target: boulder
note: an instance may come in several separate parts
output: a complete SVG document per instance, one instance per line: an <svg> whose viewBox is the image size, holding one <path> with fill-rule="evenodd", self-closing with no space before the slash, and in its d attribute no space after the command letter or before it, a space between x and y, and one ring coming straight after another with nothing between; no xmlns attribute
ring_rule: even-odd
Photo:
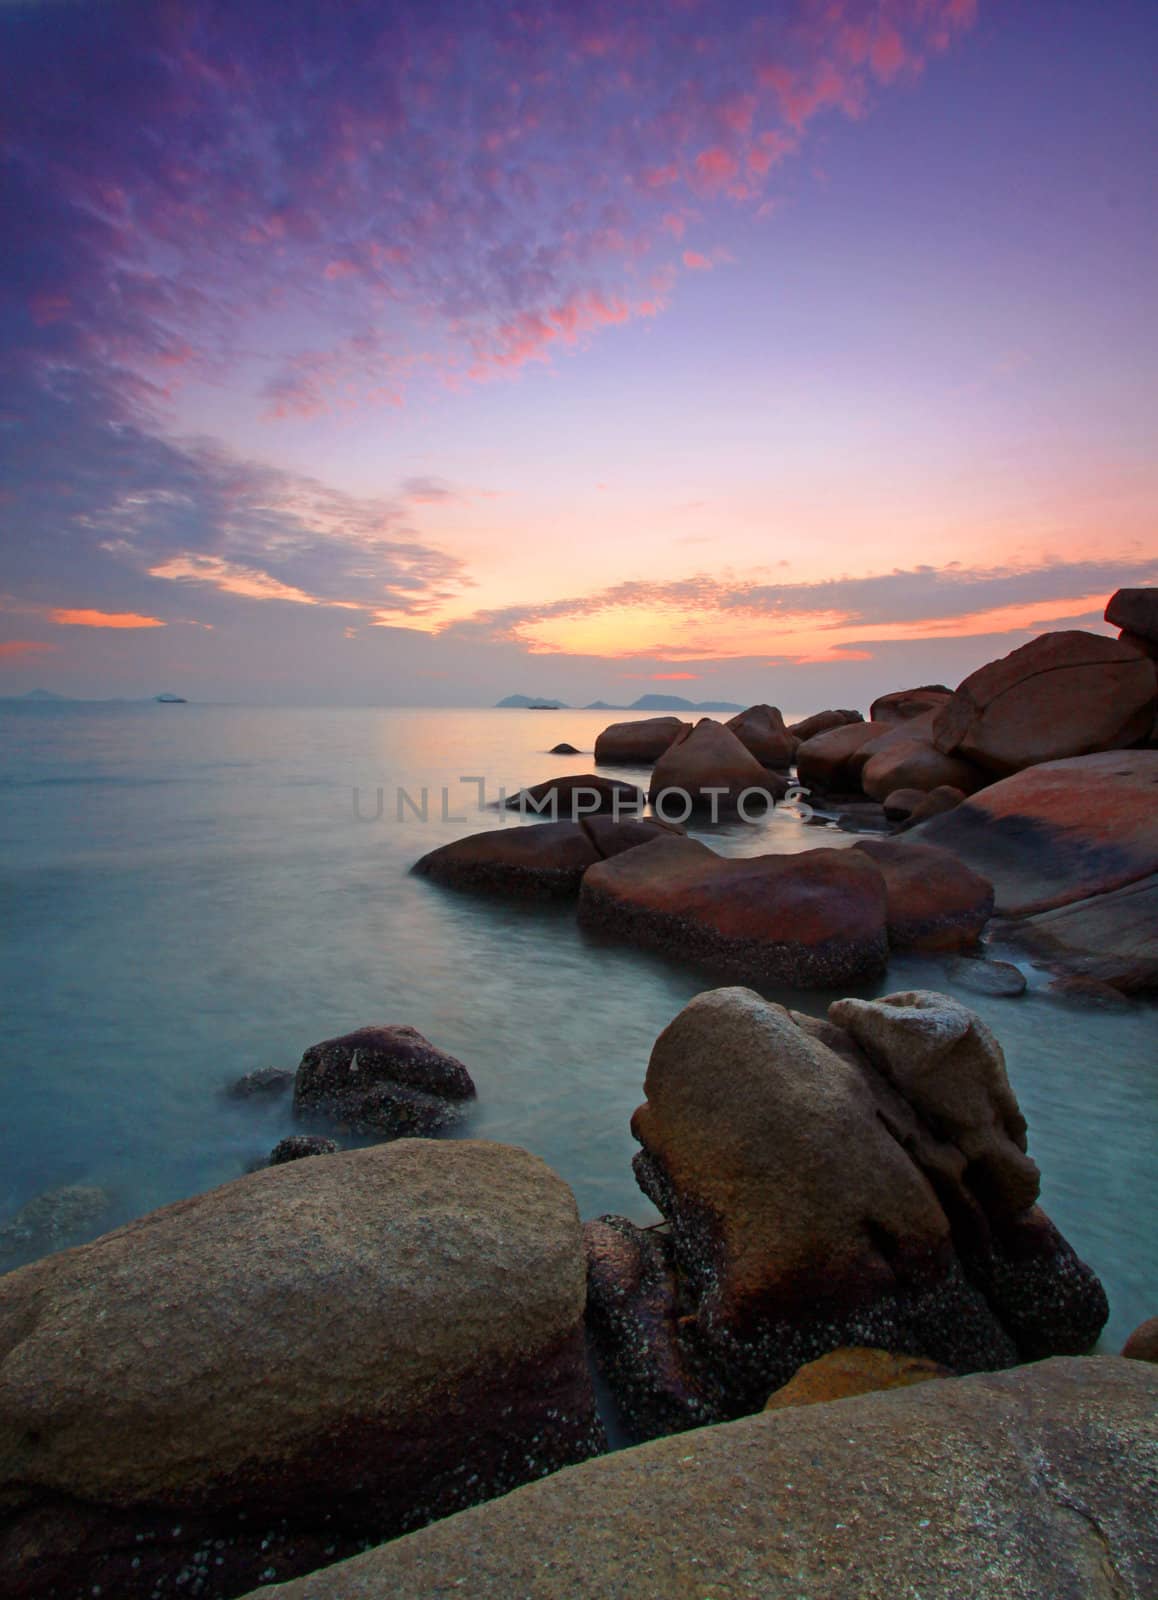
<svg viewBox="0 0 1158 1600"><path fill-rule="evenodd" d="M882 723L900 723L920 717L937 710L951 698L953 691L944 685L925 685L916 688L895 691L880 697L871 704L869 716L871 721Z"/></svg>
<svg viewBox="0 0 1158 1600"><path fill-rule="evenodd" d="M932 818L906 836L949 848L995 885L997 915L1022 917L1121 888L1158 873L1158 752L1136 750L1105 753L1045 764L996 782L946 814Z"/></svg>
<svg viewBox="0 0 1158 1600"><path fill-rule="evenodd" d="M1051 988L1064 981L1073 997L1076 985L1096 986L1103 990L1108 986L1124 995L1158 993L1158 874L1121 888L1002 925L1002 938L1024 950L1035 963L1062 975Z"/></svg>
<svg viewBox="0 0 1158 1600"><path fill-rule="evenodd" d="M578 893L584 873L590 866L620 852L671 834L672 826L650 820L592 816L580 820L491 829L438 847L417 861L411 871L452 888L526 898L572 898Z"/></svg>
<svg viewBox="0 0 1158 1600"><path fill-rule="evenodd" d="M1104 615L1107 622L1153 646L1158 644L1158 587L1136 587L1120 589L1108 600Z"/></svg>
<svg viewBox="0 0 1158 1600"><path fill-rule="evenodd" d="M662 839L588 870L580 894L579 919L582 927L754 982L809 987L832 987L881 975L887 962L885 882L879 870L867 857L849 849L820 849L794 854L725 858L691 838Z"/></svg>
<svg viewBox="0 0 1158 1600"><path fill-rule="evenodd" d="M547 816L552 822L560 820L576 822L594 814L610 814L616 817L638 815L644 810L645 798L641 790L630 783L593 774L585 774L540 782L509 797L506 802L507 809L517 809L530 817Z"/></svg>
<svg viewBox="0 0 1158 1600"><path fill-rule="evenodd" d="M804 1363L840 1346L869 1346L926 1358L961 1372L1090 1348L1108 1312L1102 1288L1036 1206L1040 1174L1026 1153L1025 1126L1005 1073L1000 1045L977 1016L947 996L908 991L876 1002L845 1000L830 1006L827 1023L807 1025L748 989L722 989L695 998L656 1040L632 1131L642 1147L633 1164L641 1187L671 1225L669 1271L652 1277L650 1318L669 1330L663 1368L650 1373L654 1392L679 1373L679 1387L668 1396L668 1415L678 1416L690 1387L698 1404L719 1418L754 1409ZM618 1357L614 1349L603 1357L613 1388Z"/></svg>
<svg viewBox="0 0 1158 1600"><path fill-rule="evenodd" d="M886 818L891 822L907 821L923 804L927 797L923 790L912 788L899 788L890 792L884 799L882 803Z"/></svg>
<svg viewBox="0 0 1158 1600"><path fill-rule="evenodd" d="M1154 1363L1158 1363L1158 1316L1148 1319L1138 1326L1128 1338L1122 1350L1123 1357Z"/></svg>
<svg viewBox="0 0 1158 1600"><path fill-rule="evenodd" d="M268 1161L269 1166L276 1166L292 1161L314 1156L336 1154L341 1148L335 1140L317 1135L291 1135L281 1140L271 1152Z"/></svg>
<svg viewBox="0 0 1158 1600"><path fill-rule="evenodd" d="M924 718L898 724L894 733L865 747L867 758L861 767L860 780L864 792L871 798L883 801L894 790L903 788L930 791L950 787L969 795L984 787L991 777L972 763L955 755L945 755L934 747L923 725Z"/></svg>
<svg viewBox="0 0 1158 1600"><path fill-rule="evenodd" d="M1074 630L1045 633L966 678L948 704L936 716L932 738L937 749L1002 775L1047 762L1125 747L1147 737L1158 708L1158 679L1153 661L1122 641Z"/></svg>
<svg viewBox="0 0 1158 1600"><path fill-rule="evenodd" d="M920 802L915 806L904 824L904 828L914 827L932 817L953 809L967 798L964 791L952 785L939 785L927 793ZM906 794L917 791L905 791Z"/></svg>
<svg viewBox="0 0 1158 1600"><path fill-rule="evenodd" d="M483 1142L405 1142L270 1168L147 1216L88 1245L0 1278L0 1591L29 1600L79 1600L96 1592L122 1600L192 1592L216 1600L275 1577L291 1577L590 1455L601 1445L583 1344L584 1266L578 1217L570 1190L538 1159L521 1150Z"/></svg>
<svg viewBox="0 0 1158 1600"><path fill-rule="evenodd" d="M548 753L554 755L573 755L581 753L576 747L566 742L562 742L551 748Z"/></svg>
<svg viewBox="0 0 1158 1600"><path fill-rule="evenodd" d="M469 1592L470 1600L596 1600L759 1596L763 1600L963 1600L1150 1600L1158 1586L1158 1473L1158 1372L1145 1364L1109 1357L1054 1361L1003 1373L957 1378L800 1410L776 1411L604 1456L297 1582L261 1591L263 1600L407 1600Z"/></svg>
<svg viewBox="0 0 1158 1600"><path fill-rule="evenodd" d="M1047 987L1050 995L1066 1004L1084 1009L1121 1012L1131 1010L1131 1002L1120 989L1104 981L1084 975L1064 973L1054 977Z"/></svg>
<svg viewBox="0 0 1158 1600"><path fill-rule="evenodd" d="M861 756L862 750L891 729L859 721L840 725L818 733L803 741L797 749L796 764L799 783L808 790L832 793L851 794L860 792L860 771L868 756Z"/></svg>
<svg viewBox="0 0 1158 1600"><path fill-rule="evenodd" d="M105 1219L112 1205L112 1198L105 1189L92 1185L73 1184L59 1187L33 1198L0 1227L0 1271L19 1261L25 1261L76 1243L81 1238L91 1237Z"/></svg>
<svg viewBox="0 0 1158 1600"><path fill-rule="evenodd" d="M251 1071L229 1085L225 1093L231 1098L240 1100L259 1099L271 1099L287 1092L293 1086L294 1074L291 1070L265 1066Z"/></svg>
<svg viewBox="0 0 1158 1600"><path fill-rule="evenodd" d="M955 985L972 993L993 997L1016 997L1025 993L1028 984L1025 976L1016 966L1006 962L966 956L955 956L946 961L946 972Z"/></svg>
<svg viewBox="0 0 1158 1600"><path fill-rule="evenodd" d="M436 1132L458 1119L466 1103L477 1093L467 1068L457 1059L436 1047L411 1026L368 1026L314 1045L303 1054L295 1079L294 1112L299 1116L321 1115L362 1133L373 1132L393 1137Z"/></svg>
<svg viewBox="0 0 1158 1600"><path fill-rule="evenodd" d="M825 710L788 726L788 732L799 741L805 741L823 732L842 726L862 722L864 717L859 711L843 709L841 710Z"/></svg>
<svg viewBox="0 0 1158 1600"><path fill-rule="evenodd" d="M675 739L653 767L648 797L660 816L684 821L688 800L694 809L709 808L715 811L735 811L739 802L755 813L761 802L766 809L784 790L784 784L769 785L769 773L729 727L705 717Z"/></svg>
<svg viewBox="0 0 1158 1600"><path fill-rule="evenodd" d="M610 725L601 732L595 742L594 757L597 765L652 765L681 733L692 726L673 715L618 723Z"/></svg>
<svg viewBox="0 0 1158 1600"><path fill-rule="evenodd" d="M726 725L764 768L786 770L792 765L798 741L787 729L782 714L778 708L763 704L750 707L730 719Z"/></svg>
<svg viewBox="0 0 1158 1600"><path fill-rule="evenodd" d="M993 911L994 887L950 851L937 847L893 839L861 840L852 848L869 856L884 875L887 894L887 928L890 947L930 952L965 949L975 945Z"/></svg>
<svg viewBox="0 0 1158 1600"><path fill-rule="evenodd" d="M949 1369L923 1358L863 1347L837 1349L803 1366L786 1385L773 1392L763 1409L767 1411L832 1402L865 1394L896 1389L951 1376Z"/></svg>

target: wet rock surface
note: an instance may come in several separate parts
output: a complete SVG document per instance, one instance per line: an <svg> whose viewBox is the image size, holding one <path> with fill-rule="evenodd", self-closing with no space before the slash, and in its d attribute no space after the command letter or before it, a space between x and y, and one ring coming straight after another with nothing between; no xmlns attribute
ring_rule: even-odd
<svg viewBox="0 0 1158 1600"><path fill-rule="evenodd" d="M415 874L456 889L532 899L570 898L576 896L587 868L618 853L683 830L658 821L594 816L578 821L564 821L500 827L452 842L424 855L411 869Z"/></svg>
<svg viewBox="0 0 1158 1600"><path fill-rule="evenodd" d="M586 1600L763 1596L770 1600L891 1600L918 1595L930 1600L1148 1600L1158 1586L1158 1467L1158 1372L1141 1362L1101 1357L1054 1361L1005 1373L958 1378L801 1409L775 1411L606 1456L301 1581L262 1592L267 1600L406 1600L468 1592L474 1597Z"/></svg>
<svg viewBox="0 0 1158 1600"><path fill-rule="evenodd" d="M0 1591L32 1600L87 1600L95 1591L124 1600L167 1594L236 1595L271 1577L288 1577L513 1487L601 1448L583 1342L585 1275L580 1226L570 1191L539 1160L511 1146L405 1141L266 1170L153 1214L93 1243L0 1278Z"/></svg>
<svg viewBox="0 0 1158 1600"><path fill-rule="evenodd" d="M468 1070L459 1060L439 1049L411 1026L368 1026L312 1046L304 1053L295 1079L294 1110L297 1117L322 1116L359 1132L376 1132L392 1137L434 1133L456 1121L477 1092Z"/></svg>
<svg viewBox="0 0 1158 1600"><path fill-rule="evenodd" d="M883 877L873 862L851 850L820 849L797 854L725 858L691 838L665 838L589 869L583 880L578 916L584 928L753 981L795 984L804 987L833 986L881 974L887 962L886 897Z"/></svg>
<svg viewBox="0 0 1158 1600"><path fill-rule="evenodd" d="M995 997L1016 997L1025 993L1028 984L1025 976L1016 966L1007 962L957 955L946 962L946 972L955 984L973 993Z"/></svg>

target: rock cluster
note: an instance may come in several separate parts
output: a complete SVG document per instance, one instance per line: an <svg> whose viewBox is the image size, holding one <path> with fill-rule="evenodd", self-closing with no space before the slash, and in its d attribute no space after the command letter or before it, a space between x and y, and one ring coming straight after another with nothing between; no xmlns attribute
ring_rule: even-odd
<svg viewBox="0 0 1158 1600"><path fill-rule="evenodd" d="M996 1039L980 1019L949 997L920 991L835 1002L823 1023L791 1013L743 988L703 993L656 1040L632 1131L642 1147L634 1162L637 1181L668 1222L670 1235L643 1235L618 1218L588 1232L591 1314L602 1364L631 1424L642 1437L752 1410L806 1362L839 1346L868 1346L926 1358L960 1373L1089 1349L1108 1314L1102 1287L1036 1205L1040 1174L1026 1153L1026 1131Z"/></svg>

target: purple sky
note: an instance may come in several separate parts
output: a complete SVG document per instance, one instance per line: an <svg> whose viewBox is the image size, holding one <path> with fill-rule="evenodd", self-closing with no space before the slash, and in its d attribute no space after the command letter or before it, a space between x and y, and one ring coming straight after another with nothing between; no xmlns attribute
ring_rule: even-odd
<svg viewBox="0 0 1158 1600"><path fill-rule="evenodd" d="M0 691L130 695L171 688L197 699L473 704L513 691L626 701L649 688L814 709L913 681L950 681L1051 625L1097 626L1104 597L1120 583L1158 582L1156 96L1158 9L1151 4L936 0L602 3L229 4L11 0L0 5L0 125L5 243L0 263Z"/></svg>

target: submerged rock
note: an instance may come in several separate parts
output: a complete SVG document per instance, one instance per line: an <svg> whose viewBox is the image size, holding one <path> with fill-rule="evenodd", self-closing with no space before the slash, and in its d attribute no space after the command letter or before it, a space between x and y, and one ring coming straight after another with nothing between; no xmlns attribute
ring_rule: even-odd
<svg viewBox="0 0 1158 1600"><path fill-rule="evenodd" d="M955 984L971 992L992 997L1014 997L1024 994L1028 985L1024 974L1015 966L1008 962L963 956L955 956L946 962L946 972Z"/></svg>
<svg viewBox="0 0 1158 1600"><path fill-rule="evenodd" d="M337 1154L341 1148L335 1140L317 1135L290 1135L280 1141L274 1148L270 1154L267 1165L273 1167L292 1161L320 1155Z"/></svg>
<svg viewBox="0 0 1158 1600"><path fill-rule="evenodd" d="M596 740L593 754L597 765L652 765L682 732L692 726L673 715L612 724L604 729Z"/></svg>
<svg viewBox="0 0 1158 1600"><path fill-rule="evenodd" d="M695 998L656 1040L645 1081L646 1100L632 1118L637 1181L671 1225L670 1308L648 1313L672 1329L675 1346L650 1381L661 1392L671 1370L682 1375L671 1409L678 1414L690 1374L697 1399L719 1418L753 1409L806 1362L840 1346L871 1346L969 1371L1090 1348L1108 1312L1102 1287L1036 1206L1040 1174L1026 1153L1025 1123L1006 1077L1000 1045L978 1017L950 997L911 991L871 1002L848 999L831 1005L828 1020L803 1027L784 1009L744 989L722 989ZM614 1350L602 1357L614 1385L618 1358Z"/></svg>
<svg viewBox="0 0 1158 1600"><path fill-rule="evenodd" d="M32 1600L85 1600L95 1592L125 1600L195 1591L207 1600L236 1595L269 1576L292 1576L584 1458L602 1446L582 1340L585 1276L578 1216L569 1188L536 1158L519 1149L487 1143L407 1141L268 1169L152 1214L77 1250L0 1278L0 1591Z"/></svg>
<svg viewBox="0 0 1158 1600"><path fill-rule="evenodd" d="M317 1044L304 1052L295 1080L294 1109L299 1116L322 1115L360 1132L379 1132L391 1137L434 1133L458 1119L466 1103L477 1093L468 1070L460 1061L436 1047L411 1026L368 1026Z"/></svg>
<svg viewBox="0 0 1158 1600"><path fill-rule="evenodd" d="M36 1196L0 1227L0 1265L19 1259L27 1259L64 1248L83 1237L90 1237L107 1215L113 1202L105 1189L90 1185L66 1185Z"/></svg>
<svg viewBox="0 0 1158 1600"><path fill-rule="evenodd" d="M273 1098L288 1091L293 1086L295 1074L290 1070L267 1066L252 1070L228 1086L225 1092L230 1098L241 1100Z"/></svg>
<svg viewBox="0 0 1158 1600"><path fill-rule="evenodd" d="M583 880L578 915L582 927L756 982L827 988L880 975L887 962L885 881L875 863L852 849L820 849L794 854L728 858L689 838L666 838L590 868Z"/></svg>
<svg viewBox="0 0 1158 1600"><path fill-rule="evenodd" d="M947 1368L921 1357L898 1355L888 1351L864 1347L839 1348L802 1366L792 1379L770 1396L764 1407L765 1411L826 1403L865 1394L903 1388L953 1375Z"/></svg>
<svg viewBox="0 0 1158 1600"><path fill-rule="evenodd" d="M583 820L496 828L444 845L422 857L411 871L453 888L523 898L546 899L575 897L588 867L624 851L683 831L671 825L652 820L592 816Z"/></svg>
<svg viewBox="0 0 1158 1600"><path fill-rule="evenodd" d="M645 803L643 792L631 783L592 774L546 780L520 791L506 799L507 809L517 809L532 817L544 816L553 821L579 822L586 816L610 813L617 817L642 813Z"/></svg>
<svg viewBox="0 0 1158 1600"><path fill-rule="evenodd" d="M1158 1372L1145 1364L1108 1357L1054 1361L1004 1373L953 1379L796 1410L780 1410L605 1456L295 1583L260 1591L265 1600L395 1600L469 1593L471 1600L594 1600L760 1596L762 1600L913 1600L1151 1600L1158 1582L1158 1472Z"/></svg>

